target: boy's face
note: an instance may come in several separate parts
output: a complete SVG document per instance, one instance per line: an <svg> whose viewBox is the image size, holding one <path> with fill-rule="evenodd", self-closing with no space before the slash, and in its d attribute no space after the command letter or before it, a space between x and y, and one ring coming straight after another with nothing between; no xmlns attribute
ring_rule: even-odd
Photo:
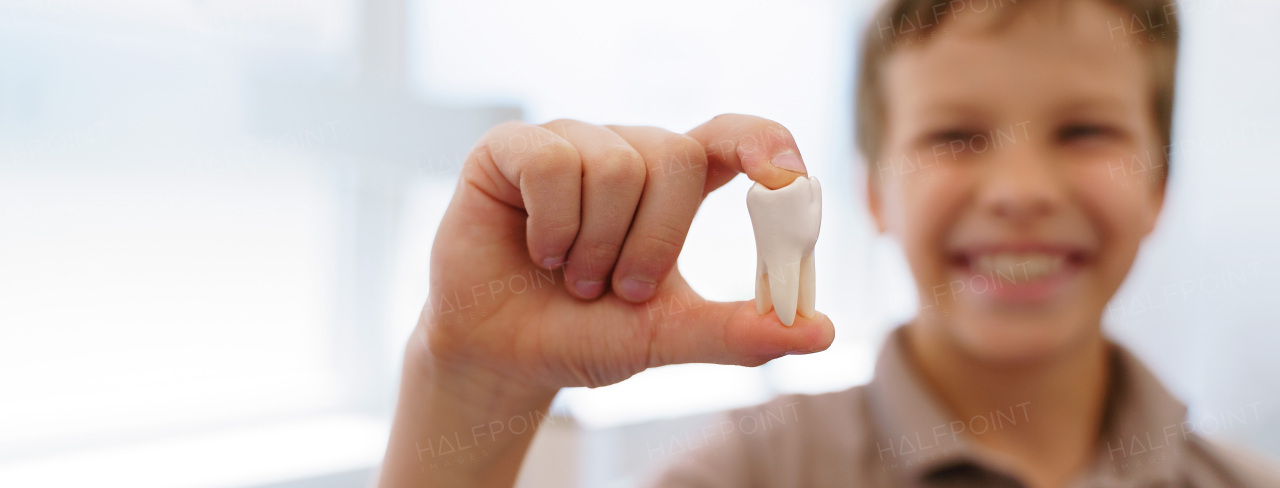
<svg viewBox="0 0 1280 488"><path fill-rule="evenodd" d="M926 42L896 47L884 66L886 125L883 155L872 173L871 207L879 226L901 241L917 285L922 307L918 326L979 359L1004 362L1040 359L1065 352L1096 334L1104 307L1126 276L1143 237L1151 231L1163 200L1163 154L1152 106L1148 62L1140 46L1111 36L1107 28L1124 14L1100 1L1027 4L1014 11L948 17Z"/></svg>

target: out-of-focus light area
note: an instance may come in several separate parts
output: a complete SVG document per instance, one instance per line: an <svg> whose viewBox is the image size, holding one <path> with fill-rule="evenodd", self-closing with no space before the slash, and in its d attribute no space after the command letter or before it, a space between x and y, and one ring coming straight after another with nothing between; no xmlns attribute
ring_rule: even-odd
<svg viewBox="0 0 1280 488"><path fill-rule="evenodd" d="M554 414L573 418L543 430L521 476L523 486L630 486L662 460L651 449L719 410L760 402L782 392L829 392L867 381L881 337L917 305L897 246L874 234L863 203L863 167L852 151L851 98L855 37L873 2L680 0L642 2L471 0L0 0L0 486L242 487L363 486L383 454L403 345L427 295L430 246L467 150L489 127L514 118L540 123L560 117L687 130L722 112L750 113L780 121L794 133L809 169L825 186L817 305L837 323L839 337L830 351L749 368L697 365L658 368L608 388L565 390L557 399ZM1267 26L1280 16L1280 6L1260 0L1183 1L1183 40L1172 179L1162 221L1106 316L1107 331L1141 356L1201 419L1257 408L1250 421L1212 434L1280 458L1280 328L1277 324L1280 168L1273 163L1280 126L1280 34ZM741 177L708 198L695 220L679 266L693 287L712 300L750 299L756 252L743 199L749 184Z"/></svg>

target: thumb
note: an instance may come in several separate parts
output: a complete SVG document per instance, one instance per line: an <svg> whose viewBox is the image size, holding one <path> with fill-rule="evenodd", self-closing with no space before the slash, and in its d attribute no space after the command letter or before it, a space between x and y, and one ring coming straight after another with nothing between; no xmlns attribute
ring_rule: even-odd
<svg viewBox="0 0 1280 488"><path fill-rule="evenodd" d="M827 349L834 339L834 325L828 317L820 313L811 318L797 316L792 326L784 326L772 310L762 314L757 313L755 301L716 302L706 300L695 292L678 275L667 281L649 302L635 305L644 319L649 321L653 332L649 349L649 367L686 363L707 363L756 366L785 355L814 353Z"/></svg>

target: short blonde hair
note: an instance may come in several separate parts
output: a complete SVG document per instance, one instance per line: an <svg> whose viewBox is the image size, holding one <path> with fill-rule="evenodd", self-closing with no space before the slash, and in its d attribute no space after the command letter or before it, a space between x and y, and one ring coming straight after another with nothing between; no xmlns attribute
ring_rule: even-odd
<svg viewBox="0 0 1280 488"><path fill-rule="evenodd" d="M910 38L926 39L938 25L966 8L974 12L998 8L1005 15L1014 8L1024 6L1034 0L895 0L888 0L881 6L863 34L856 92L856 141L863 156L873 168L881 156L886 116L881 72L886 60L900 43ZM1178 43L1177 8L1174 0L1102 0L1122 9L1128 18L1117 18L1116 23L1108 26L1111 36L1124 36L1126 42L1141 44L1150 65L1154 114L1164 156L1171 143L1174 84ZM978 10L978 1L983 2L982 10Z"/></svg>

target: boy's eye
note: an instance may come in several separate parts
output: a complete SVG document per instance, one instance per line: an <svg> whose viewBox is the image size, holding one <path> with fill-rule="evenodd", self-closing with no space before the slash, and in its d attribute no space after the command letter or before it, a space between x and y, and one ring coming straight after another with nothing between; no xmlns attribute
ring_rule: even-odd
<svg viewBox="0 0 1280 488"><path fill-rule="evenodd" d="M975 133L974 131L962 129L946 129L931 133L928 138L929 142L935 144L947 144L953 141L964 141L972 137Z"/></svg>
<svg viewBox="0 0 1280 488"><path fill-rule="evenodd" d="M1074 143L1098 140L1102 140L1116 135L1116 131L1108 126L1093 124L1077 124L1064 127L1058 131L1058 138L1061 143Z"/></svg>

